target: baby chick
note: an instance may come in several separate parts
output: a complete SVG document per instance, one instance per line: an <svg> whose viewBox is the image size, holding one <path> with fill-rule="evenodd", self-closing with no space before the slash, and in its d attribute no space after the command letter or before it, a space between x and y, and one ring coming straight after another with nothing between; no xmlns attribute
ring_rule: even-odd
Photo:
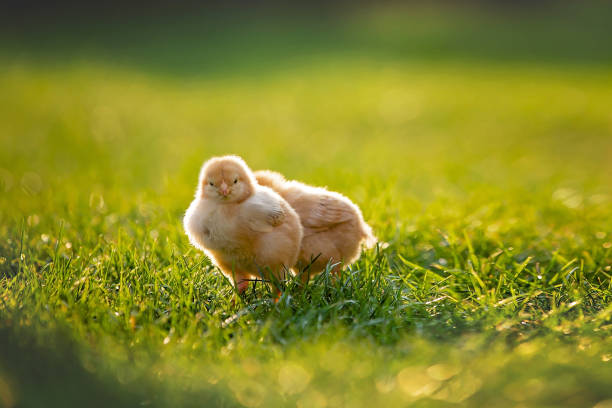
<svg viewBox="0 0 612 408"><path fill-rule="evenodd" d="M341 261L346 265L351 264L359 258L362 243L369 248L375 244L376 240L369 225L364 222L360 209L346 197L338 193L330 191L324 188L314 187L295 181L287 181L281 174L265 170L255 172L255 176L259 184L270 187L280 194L299 215L303 229L303 236L297 266L302 273L302 278L306 283L310 276L316 275L326 268L327 264L334 265L333 271L339 270Z"/></svg>
<svg viewBox="0 0 612 408"><path fill-rule="evenodd" d="M283 198L271 189L257 184L252 172L243 160L236 156L224 156L210 159L202 166L195 198L187 210L184 219L184 228L192 244L203 251L220 269L225 276L233 281L239 293L244 291L248 286L249 281L261 277L262 272L267 280L269 272L280 280L296 263L302 237L302 229L298 215Z"/></svg>

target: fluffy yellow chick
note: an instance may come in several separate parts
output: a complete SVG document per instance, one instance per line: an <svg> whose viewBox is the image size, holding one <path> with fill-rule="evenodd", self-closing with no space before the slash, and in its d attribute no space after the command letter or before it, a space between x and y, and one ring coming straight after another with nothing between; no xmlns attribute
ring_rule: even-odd
<svg viewBox="0 0 612 408"><path fill-rule="evenodd" d="M280 173L265 170L255 172L256 181L261 185L270 187L280 194L299 215L303 229L303 236L297 266L301 271L309 265L311 266L301 273L304 281L324 270L328 264L337 264L332 270L337 272L341 266L337 263L351 264L359 258L362 243L369 248L375 244L376 240L369 225L364 221L360 209L346 197L336 192L329 191L324 188L310 186L297 181L287 181Z"/></svg>
<svg viewBox="0 0 612 408"><path fill-rule="evenodd" d="M236 156L224 156L210 159L202 166L195 198L187 210L184 219L184 228L192 244L203 251L217 265L224 275L233 281L239 292L243 292L248 286L250 280L260 278L262 273L268 278L270 272L280 280L296 263L302 237L302 229L298 215L281 196L268 187L260 186L256 181L252 172L243 160Z"/></svg>

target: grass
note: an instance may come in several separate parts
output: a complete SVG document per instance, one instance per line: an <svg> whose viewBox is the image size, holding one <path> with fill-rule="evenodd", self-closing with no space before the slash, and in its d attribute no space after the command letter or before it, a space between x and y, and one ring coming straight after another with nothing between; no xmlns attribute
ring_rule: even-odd
<svg viewBox="0 0 612 408"><path fill-rule="evenodd" d="M575 42L560 48L551 33L565 33L562 16L543 21L549 35L538 35L536 20L523 20L536 45L550 52L538 60L525 47L500 59L485 34L492 29L481 14L464 13L456 22L447 14L429 16L431 32L400 24L389 12L362 14L334 27L346 35L340 39L325 25L309 43L302 28L281 27L315 51L298 58L282 41L266 48L265 64L250 54L237 59L245 65L226 74L195 57L185 69L165 53L191 38L193 26L160 45L160 65L150 64L149 51L126 60L122 50L96 57L95 49L113 52L95 27L74 44L41 51L24 35L21 52L8 45L3 49L0 81L0 233L0 406L286 406L315 407L408 406L608 407L612 405L612 287L612 161L612 79L607 48L594 44L602 27L586 24ZM202 254L189 246L180 222L194 191L199 167L207 157L225 153L241 154L254 169L272 168L294 178L340 191L358 203L382 243L334 280L324 273L304 290L289 282L278 305L261 285L253 287L242 302L232 305L232 287ZM383 55L366 46L343 53L335 50L362 42L350 27L363 27L372 44L394 45ZM436 54L437 33L450 40L457 33L470 40L468 45L441 41L451 48ZM229 43L219 49L222 56L239 56L243 45ZM426 45L401 56L403 42ZM279 65L268 61L285 57L295 62ZM230 25L226 33L250 32ZM510 29L514 16L500 30Z"/></svg>

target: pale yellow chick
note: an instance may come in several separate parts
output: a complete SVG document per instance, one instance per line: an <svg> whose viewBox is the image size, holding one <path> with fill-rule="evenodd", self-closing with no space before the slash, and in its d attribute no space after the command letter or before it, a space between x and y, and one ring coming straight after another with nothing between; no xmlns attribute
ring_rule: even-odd
<svg viewBox="0 0 612 408"><path fill-rule="evenodd" d="M262 274L268 279L271 272L277 279L283 279L285 275L296 263L302 237L302 229L298 215L281 196L272 190L257 183L252 172L243 160L236 156L224 156L210 159L202 166L195 198L187 210L184 219L184 228L192 244L203 251L220 269L224 275L233 281L240 293L246 289L250 280L260 278Z"/></svg>
<svg viewBox="0 0 612 408"><path fill-rule="evenodd" d="M270 187L280 194L299 215L303 229L303 236L297 266L302 273L302 279L305 281L324 270L328 264L335 265L332 271L338 271L341 263L348 265L354 262L359 258L362 244L369 249L377 242L370 227L364 220L360 209L346 197L336 192L329 191L324 188L310 186L297 181L288 181L281 174L266 170L255 172L256 181L261 185Z"/></svg>

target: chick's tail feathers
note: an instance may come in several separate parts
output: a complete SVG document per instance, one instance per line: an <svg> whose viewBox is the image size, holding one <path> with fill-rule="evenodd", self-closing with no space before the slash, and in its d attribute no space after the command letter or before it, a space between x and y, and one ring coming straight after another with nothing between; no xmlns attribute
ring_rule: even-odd
<svg viewBox="0 0 612 408"><path fill-rule="evenodd" d="M369 249L373 248L376 245L377 241L378 241L371 228L367 223L363 222L362 225L362 240L363 238L362 244L364 248Z"/></svg>

